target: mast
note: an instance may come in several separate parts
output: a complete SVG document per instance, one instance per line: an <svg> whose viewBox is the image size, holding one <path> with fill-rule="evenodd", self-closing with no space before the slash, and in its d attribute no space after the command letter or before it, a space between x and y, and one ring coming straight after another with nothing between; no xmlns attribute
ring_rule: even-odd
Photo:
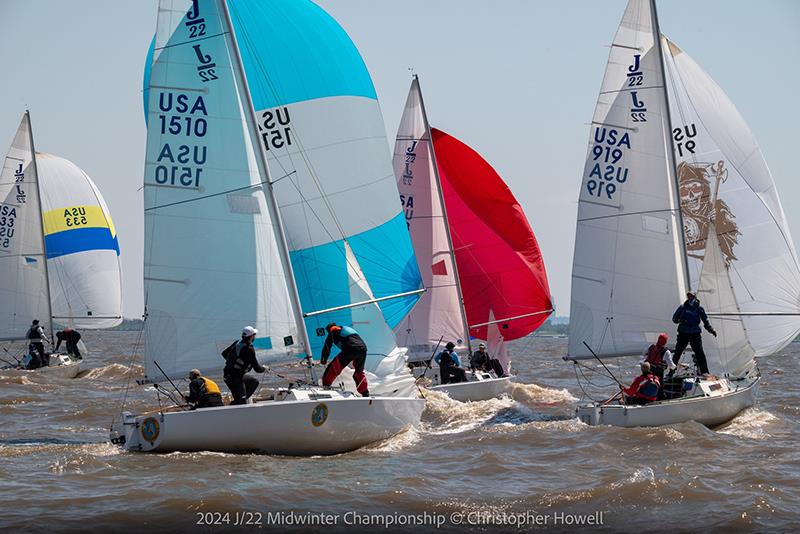
<svg viewBox="0 0 800 534"><path fill-rule="evenodd" d="M443 192L438 169L433 141L421 90L418 76L414 73L413 78L417 83L417 88L421 107L425 130L428 135L431 159L433 166L436 185L444 222L448 245L448 250L452 263L459 304L468 352L472 354L470 339L469 328L466 315L466 311L458 272L458 268L454 250Z"/></svg>
<svg viewBox="0 0 800 534"><path fill-rule="evenodd" d="M661 122L665 129L665 141L667 145L666 149L668 164L668 178L673 187L673 201L677 207L677 214L680 254L680 258L684 279L684 285L682 293L690 289L691 284L685 240L685 235L680 196L680 187L677 176L677 166L672 138L672 123L668 92L665 59L662 47L661 34L659 25L655 0L650 0L652 23L655 43L662 80L662 85L664 98L666 123Z"/></svg>
<svg viewBox="0 0 800 534"><path fill-rule="evenodd" d="M299 295L288 251L288 246L279 211L274 195L265 153L262 145L255 135L255 127L256 121L254 108L236 38L226 0L219 0L232 45L232 55L235 61L235 66L234 70L237 84L244 95L246 107L245 114L248 130L254 149L259 172L265 179L262 188L266 197L268 207L272 221L282 266L287 276L289 293L301 342L305 344L306 350L306 359L311 372L312 380L316 381L312 365L311 345L302 312Z"/></svg>
<svg viewBox="0 0 800 534"><path fill-rule="evenodd" d="M50 283L47 257L44 234L44 224L42 198L39 175L36 160L36 154L32 132L32 125L29 110L26 110L25 113L28 119L28 130L31 149L33 170L36 177L36 193L38 197L39 215L39 221L41 230L40 235L42 247L43 262L45 275L45 284L47 308L47 313L49 318L50 332L50 339L53 340L53 326L52 307L49 284Z"/></svg>

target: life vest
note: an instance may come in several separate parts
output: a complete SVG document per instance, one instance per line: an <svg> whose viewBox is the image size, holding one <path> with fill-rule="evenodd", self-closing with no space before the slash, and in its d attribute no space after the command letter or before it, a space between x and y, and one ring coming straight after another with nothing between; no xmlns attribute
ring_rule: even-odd
<svg viewBox="0 0 800 534"><path fill-rule="evenodd" d="M209 395L214 394L221 395L221 392L217 384L212 380L203 376L199 377L204 381L202 388L201 386L200 394L201 398Z"/></svg>
<svg viewBox="0 0 800 534"><path fill-rule="evenodd" d="M652 368L656 368L657 370L661 370L664 368L663 357L666 351L666 346L659 346L653 343L648 349L647 355L645 361L649 363Z"/></svg>
<svg viewBox="0 0 800 534"><path fill-rule="evenodd" d="M440 353L439 367L442 368L455 367L455 361L452 356L450 350L445 350Z"/></svg>
<svg viewBox="0 0 800 534"><path fill-rule="evenodd" d="M346 326L340 326L336 326L331 328L331 333L333 336L333 342L339 349L343 349L343 343L345 340L347 338L354 335L358 336L359 335L356 330L350 327Z"/></svg>
<svg viewBox="0 0 800 534"><path fill-rule="evenodd" d="M643 398L647 400L653 401L657 400L657 397L660 386L657 378L653 374L648 374L641 382L635 395L637 397Z"/></svg>
<svg viewBox="0 0 800 534"><path fill-rule="evenodd" d="M250 370L251 365L243 359L240 355L243 348L250 345L243 340L238 340L222 353L225 355L226 363L224 373L245 374Z"/></svg>
<svg viewBox="0 0 800 534"><path fill-rule="evenodd" d="M34 342L39 342L42 338L41 329L40 331L40 326L31 326L27 334L26 333L26 338L31 340Z"/></svg>

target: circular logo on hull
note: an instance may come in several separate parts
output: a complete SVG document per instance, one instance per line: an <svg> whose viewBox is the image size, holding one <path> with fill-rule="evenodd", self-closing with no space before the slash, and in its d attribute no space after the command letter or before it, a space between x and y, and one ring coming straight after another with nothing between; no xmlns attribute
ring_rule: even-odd
<svg viewBox="0 0 800 534"><path fill-rule="evenodd" d="M141 423L140 430L143 438L147 441L152 443L158 438L160 431L160 426L158 420L154 417L148 417Z"/></svg>
<svg viewBox="0 0 800 534"><path fill-rule="evenodd" d="M318 427L325 423L327 419L328 415L328 409L325 403L321 403L316 406L312 412L311 417L311 421L314 426Z"/></svg>

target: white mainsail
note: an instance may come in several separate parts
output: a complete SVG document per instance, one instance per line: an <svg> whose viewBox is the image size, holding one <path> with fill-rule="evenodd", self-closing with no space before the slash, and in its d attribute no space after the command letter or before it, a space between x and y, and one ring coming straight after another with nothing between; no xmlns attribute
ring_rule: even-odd
<svg viewBox="0 0 800 534"><path fill-rule="evenodd" d="M411 311L395 328L398 342L412 352L431 352L443 336L442 345L449 341L466 340L465 322L456 280L452 253L447 233L440 188L437 182L430 131L425 113L419 82L416 75L412 82L398 130L394 151L394 169L401 200L416 256L420 263L420 272L427 291Z"/></svg>
<svg viewBox="0 0 800 534"><path fill-rule="evenodd" d="M44 230L53 317L55 322L81 329L109 328L122 323L121 263L117 235L106 202L89 176L72 162L60 157L44 153L37 153L37 168L41 187Z"/></svg>
<svg viewBox="0 0 800 534"><path fill-rule="evenodd" d="M706 273L707 250L717 250L705 241L711 241L714 225L733 289L739 316L712 316L712 323L737 319L743 321L750 343L758 356L775 353L800 334L800 268L788 225L774 182L755 138L739 113L720 87L679 47L664 37L664 51L673 127L673 140L678 169L689 266L693 287L703 284L701 272ZM717 309L705 300L707 313L733 313L729 310Z"/></svg>
<svg viewBox="0 0 800 534"><path fill-rule="evenodd" d="M44 247L42 217L31 127L29 113L23 115L21 122L5 160L0 178L0 340L24 339L32 321L37 318L48 335L52 332L49 290L47 280L47 267Z"/></svg>
<svg viewBox="0 0 800 534"><path fill-rule="evenodd" d="M583 342L587 342L599 356L639 354L661 331L672 331L671 315L682 299L686 281L680 238L677 193L671 175L666 134L667 121L661 62L654 37L654 15L649 1L632 0L628 5L612 45L591 128L590 140L579 200L577 229L572 276L569 357L585 357L590 355Z"/></svg>
<svg viewBox="0 0 800 534"><path fill-rule="evenodd" d="M245 117L250 112L238 86L229 31L216 2L161 1L148 89L148 136L144 184L145 206L145 277L146 319L145 376L152 381L164 379L156 363L170 376L182 376L194 366L204 371L217 371L225 364L219 353L250 323L260 331L255 345L260 359L305 354L293 306L264 189L267 177L260 174Z"/></svg>

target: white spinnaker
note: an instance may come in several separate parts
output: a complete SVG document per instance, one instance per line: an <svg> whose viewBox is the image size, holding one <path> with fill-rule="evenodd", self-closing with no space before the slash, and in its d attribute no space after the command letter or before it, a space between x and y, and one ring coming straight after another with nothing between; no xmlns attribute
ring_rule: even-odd
<svg viewBox="0 0 800 534"><path fill-rule="evenodd" d="M743 317L747 332L757 356L768 355L781 349L800 333L800 268L788 225L775 185L757 142L742 117L720 87L682 50L664 37L668 87L670 94L675 152L680 168L692 174L681 173L684 221L687 226L687 242L692 283L697 284L703 263L701 259L709 217L721 210L712 209L709 191L713 191L719 178L719 198L726 204L717 223L717 231L729 248L730 276L738 306L745 313L763 313L772 315Z"/></svg>
<svg viewBox="0 0 800 534"><path fill-rule="evenodd" d="M115 231L108 207L96 186L88 175L73 163L63 158L45 153L37 153L37 167L42 193L42 206L46 221L48 212L61 213L68 210L82 209L91 229L79 224L63 228L55 228L56 232L78 234L79 250L54 257L52 251L48 251L48 270L53 317L55 322L81 329L97 329L114 327L122 322L121 265L118 249L94 247L91 239L82 239L80 233L86 230L107 231L109 239L116 239Z"/></svg>
<svg viewBox="0 0 800 534"><path fill-rule="evenodd" d="M145 374L151 381L164 379L155 366L157 361L169 376L184 376L191 367L214 373L225 364L219 353L249 324L259 329L256 347L260 360L306 352L301 343L263 189L264 178L259 174L244 116L244 105L236 85L232 62L233 52L224 21L215 2L190 3L161 0L149 91L147 155L145 174L145 295L147 308ZM171 167L177 166L179 179L173 185ZM203 33L199 33L197 20L203 18ZM186 146L185 163L177 159ZM181 182L184 172L191 173Z"/></svg>
<svg viewBox="0 0 800 534"><path fill-rule="evenodd" d="M730 272L722 253L713 222L706 246L698 288L698 296L707 313L725 314L714 321L717 337L706 336L704 348L710 373L720 376L741 377L754 366L754 351L748 340L747 333L741 316L736 315L740 312L731 283Z"/></svg>
<svg viewBox="0 0 800 534"><path fill-rule="evenodd" d="M670 318L683 297L684 279L678 230L677 195L670 177L665 132L666 113L660 62L654 39L650 1L630 0L613 42L591 128L589 148L580 193L573 269L569 353L573 358L591 355L582 343L587 342L600 356L637 354L661 332L673 329Z"/></svg>
<svg viewBox="0 0 800 534"><path fill-rule="evenodd" d="M32 136L29 115L25 113L4 162L0 182L0 340L24 339L32 321L39 318L40 324L49 335L52 330L49 296L43 239L43 231L37 175L32 152Z"/></svg>
<svg viewBox="0 0 800 534"><path fill-rule="evenodd" d="M398 131L394 151L394 171L415 253L426 292L410 312L395 328L398 342L413 352L431 352L442 337L444 343L464 339L464 321L457 291L453 264L433 165L431 137L424 111L419 83L415 76L411 85Z"/></svg>
<svg viewBox="0 0 800 534"><path fill-rule="evenodd" d="M414 379L406 365L406 349L397 347L393 332L386 322L380 308L375 302L352 309L352 325L367 345L368 353L365 368L370 394L374 396L417 396L417 390ZM348 243L344 242L350 288L350 302L361 302L371 300L374 296L353 252ZM352 391L356 390L352 377L352 370L347 366L340 379L345 388Z"/></svg>

